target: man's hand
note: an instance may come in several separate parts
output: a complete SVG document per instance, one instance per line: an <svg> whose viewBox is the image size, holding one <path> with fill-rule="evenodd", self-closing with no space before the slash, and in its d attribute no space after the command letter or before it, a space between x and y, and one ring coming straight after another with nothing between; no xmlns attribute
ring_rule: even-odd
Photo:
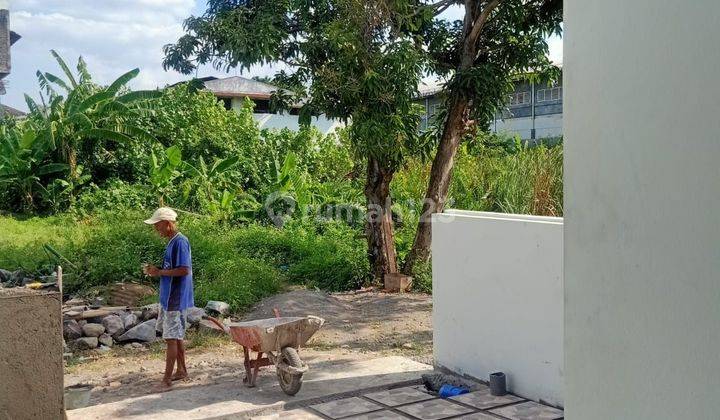
<svg viewBox="0 0 720 420"><path fill-rule="evenodd" d="M157 277L161 276L160 272L161 270L157 267L151 264L146 264L148 265L143 266L143 270L144 274L145 274L152 277Z"/></svg>

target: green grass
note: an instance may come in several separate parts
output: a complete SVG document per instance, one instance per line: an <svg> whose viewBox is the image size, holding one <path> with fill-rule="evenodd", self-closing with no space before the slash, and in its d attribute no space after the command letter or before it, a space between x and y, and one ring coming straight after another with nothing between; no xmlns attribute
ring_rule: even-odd
<svg viewBox="0 0 720 420"><path fill-rule="evenodd" d="M209 300L221 300L229 303L234 311L239 311L280 290L289 282L329 290L345 290L358 287L369 280L369 270L365 252L365 244L356 231L340 223L292 223L282 229L256 224L248 226L228 226L203 218L188 217L181 219L180 229L189 238L192 249L196 303L199 307ZM30 272L51 270L56 264L63 264L67 276L65 290L70 293L87 292L118 281L153 281L142 276L140 267L143 262L160 263L165 242L142 222L144 214L136 213L102 214L91 218L76 220L69 217L51 217L22 220L0 215L0 267L11 270L22 268ZM43 244L49 244L72 263L76 268L43 251Z"/></svg>

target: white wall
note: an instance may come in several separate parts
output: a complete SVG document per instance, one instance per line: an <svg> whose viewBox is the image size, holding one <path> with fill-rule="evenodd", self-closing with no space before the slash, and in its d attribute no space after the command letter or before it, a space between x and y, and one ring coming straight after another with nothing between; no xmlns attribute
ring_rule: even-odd
<svg viewBox="0 0 720 420"><path fill-rule="evenodd" d="M490 372L505 371L511 391L534 400L542 399L554 405L563 405L563 362L562 219L558 218L449 210L444 214L433 214L432 227L434 356L436 364L486 381Z"/></svg>
<svg viewBox="0 0 720 420"><path fill-rule="evenodd" d="M504 120L498 119L491 126L491 131L499 133L517 134L523 139L530 139L532 128L532 117L521 117L519 118L509 118ZM536 139L548 137L558 137L563 135L563 114L546 115L536 116L535 121Z"/></svg>
<svg viewBox="0 0 720 420"><path fill-rule="evenodd" d="M717 78L720 67L720 0L632 0L576 0L565 2L564 34L565 230L565 328L566 416L570 419L720 419L720 89Z"/></svg>

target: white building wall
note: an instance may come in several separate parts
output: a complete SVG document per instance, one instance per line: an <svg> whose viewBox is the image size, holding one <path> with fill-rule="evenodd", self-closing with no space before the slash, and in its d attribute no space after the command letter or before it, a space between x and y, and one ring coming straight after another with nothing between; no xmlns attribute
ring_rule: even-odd
<svg viewBox="0 0 720 420"><path fill-rule="evenodd" d="M445 213L433 215L432 227L434 356L437 365L487 381L490 372L501 371L506 372L509 390L532 400L541 399L555 405L563 405L563 364L562 218L557 218L449 210Z"/></svg>
<svg viewBox="0 0 720 420"><path fill-rule="evenodd" d="M565 186L565 326L566 418L573 420L616 419L720 419L720 116L720 89L717 78L720 67L720 0L673 1L669 0L578 0L565 2L564 32Z"/></svg>
<svg viewBox="0 0 720 420"><path fill-rule="evenodd" d="M498 119L491 126L491 131L499 133L504 133L512 135L519 135L521 139L526 140L531 138L532 122L532 117L523 117L521 118L509 118L504 120ZM551 137L558 137L563 135L563 131L562 114L553 114L549 115L536 116L535 121L536 135L536 139Z"/></svg>

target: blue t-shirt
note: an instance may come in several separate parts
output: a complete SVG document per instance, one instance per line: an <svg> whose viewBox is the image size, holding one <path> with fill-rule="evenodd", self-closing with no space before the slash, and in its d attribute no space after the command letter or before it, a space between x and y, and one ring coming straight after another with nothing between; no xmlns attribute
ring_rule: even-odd
<svg viewBox="0 0 720 420"><path fill-rule="evenodd" d="M186 267L190 269L188 275L172 277L168 276L161 276L160 285L160 303L165 311L181 311L194 306L191 252L189 241L183 234L177 233L169 242L165 251L163 263L163 269L172 269L182 267Z"/></svg>

